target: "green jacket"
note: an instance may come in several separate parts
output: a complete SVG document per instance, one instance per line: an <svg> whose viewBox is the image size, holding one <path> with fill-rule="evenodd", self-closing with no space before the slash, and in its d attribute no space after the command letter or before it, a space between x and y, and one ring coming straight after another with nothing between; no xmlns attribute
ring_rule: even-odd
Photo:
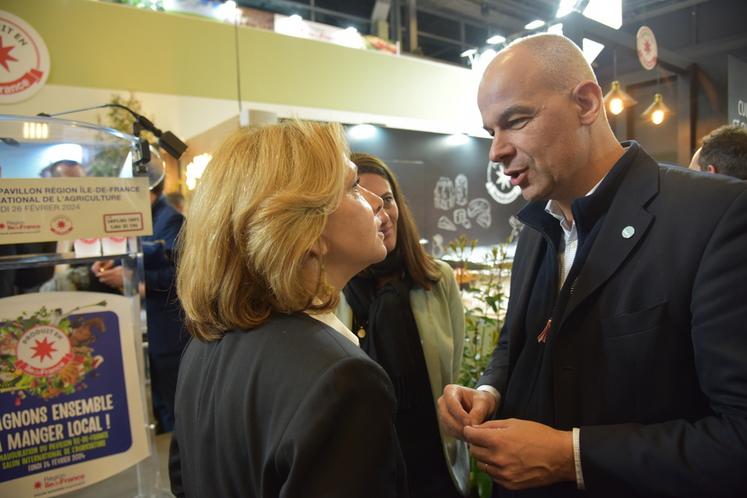
<svg viewBox="0 0 747 498"><path fill-rule="evenodd" d="M441 279L428 291L418 287L410 291L410 301L413 314L420 337L434 401L434 410L445 385L458 382L463 353L464 331L464 313L461 295L451 267L442 261L436 261L441 273ZM456 488L465 496L469 493L469 454L466 444L441 432L441 438L447 463ZM352 310L341 292L341 299L336 312L337 316L348 328L352 327L353 317Z"/></svg>

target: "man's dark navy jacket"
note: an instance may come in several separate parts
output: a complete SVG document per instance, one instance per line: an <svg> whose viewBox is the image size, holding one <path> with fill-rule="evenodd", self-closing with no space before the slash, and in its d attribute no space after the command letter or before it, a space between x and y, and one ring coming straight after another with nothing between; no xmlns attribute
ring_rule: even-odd
<svg viewBox="0 0 747 498"><path fill-rule="evenodd" d="M580 268L573 268L564 288L566 300L553 316L552 327L534 368L517 368L540 331L534 322L545 323L549 311L532 306L531 296L550 241L540 231L526 226L519 240L514 263L507 319L491 363L480 382L509 395L498 417L505 418L527 414L558 429L580 428L581 464L588 496L745 496L747 488L747 230L747 183L658 164L634 143L630 143L632 159L620 179L589 247L579 246L586 253ZM578 493L573 483L526 492L532 496L572 496ZM524 390L544 384L547 391L530 405L516 399ZM536 385L531 377L541 366Z"/></svg>

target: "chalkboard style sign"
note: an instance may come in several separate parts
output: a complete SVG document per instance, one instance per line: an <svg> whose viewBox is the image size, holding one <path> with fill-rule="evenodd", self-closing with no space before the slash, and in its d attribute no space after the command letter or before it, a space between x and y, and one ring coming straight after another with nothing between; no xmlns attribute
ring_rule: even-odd
<svg viewBox="0 0 747 498"><path fill-rule="evenodd" d="M509 177L503 174L501 165L488 161L490 140L479 138L383 128L369 128L366 136L361 136L351 127L347 127L351 151L371 153L380 157L396 174L415 218L422 237L428 241L425 248L436 257L444 256L447 243L464 233L469 239L478 239L478 246L488 246L505 242L512 231L513 216L526 204L520 194L520 189L511 185Z"/></svg>

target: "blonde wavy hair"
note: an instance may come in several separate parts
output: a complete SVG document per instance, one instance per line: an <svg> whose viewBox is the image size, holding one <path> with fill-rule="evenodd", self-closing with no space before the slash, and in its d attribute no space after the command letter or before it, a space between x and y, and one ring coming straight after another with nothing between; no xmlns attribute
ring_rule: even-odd
<svg viewBox="0 0 747 498"><path fill-rule="evenodd" d="M317 261L318 277L312 283L304 269L304 261L311 256L310 250L318 243L329 216L340 204L344 190L348 151L342 128L337 124L295 121L240 131L227 139L219 148L210 162L192 199L188 216L181 234L177 273L177 291L183 307L190 332L202 341L218 340L230 329L252 329L266 321L272 313L290 313L306 310L321 312L331 310L337 305L339 290L332 288L326 280L322 261Z"/></svg>

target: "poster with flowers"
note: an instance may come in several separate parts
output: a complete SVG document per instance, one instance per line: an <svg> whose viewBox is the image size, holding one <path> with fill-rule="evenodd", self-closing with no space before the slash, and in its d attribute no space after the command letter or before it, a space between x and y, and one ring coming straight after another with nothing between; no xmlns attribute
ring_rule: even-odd
<svg viewBox="0 0 747 498"><path fill-rule="evenodd" d="M0 496L27 497L49 497L79 489L121 472L148 456L147 435L138 367L135 335L141 331L134 318L134 299L117 295L86 292L56 292L21 295L0 299Z"/></svg>

